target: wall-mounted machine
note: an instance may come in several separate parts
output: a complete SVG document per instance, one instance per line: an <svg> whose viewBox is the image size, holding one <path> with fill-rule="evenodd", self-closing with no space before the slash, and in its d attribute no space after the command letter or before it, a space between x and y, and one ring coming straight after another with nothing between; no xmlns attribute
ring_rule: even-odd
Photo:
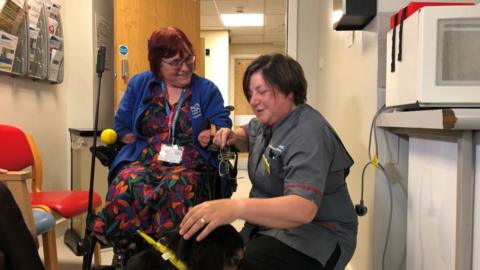
<svg viewBox="0 0 480 270"><path fill-rule="evenodd" d="M387 39L386 106L450 107L480 107L480 6L472 3L451 3L413 2L401 10L391 18L390 29Z"/></svg>

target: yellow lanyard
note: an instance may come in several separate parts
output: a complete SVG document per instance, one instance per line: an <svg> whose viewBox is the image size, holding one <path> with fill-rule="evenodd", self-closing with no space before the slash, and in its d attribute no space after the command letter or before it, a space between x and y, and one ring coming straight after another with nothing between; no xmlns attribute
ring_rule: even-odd
<svg viewBox="0 0 480 270"><path fill-rule="evenodd" d="M139 230L137 230L141 237L145 239L147 243L151 245L156 249L162 253L162 258L165 260L169 260L177 269L182 270L187 270L187 268L183 262L177 258L173 252L167 247L158 242L157 242L152 238L143 232Z"/></svg>

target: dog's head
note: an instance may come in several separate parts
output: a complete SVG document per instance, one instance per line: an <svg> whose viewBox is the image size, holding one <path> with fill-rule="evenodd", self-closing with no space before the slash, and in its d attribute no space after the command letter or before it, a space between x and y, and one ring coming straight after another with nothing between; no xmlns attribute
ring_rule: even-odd
<svg viewBox="0 0 480 270"><path fill-rule="evenodd" d="M185 240L178 234L178 230L167 233L161 237L160 242L170 248L175 254L177 258L184 262L189 270L231 270L238 269L239 263L243 256L243 241L240 235L232 225L225 225L217 228L213 231L203 240L198 242L195 239L197 235L192 236L189 240ZM162 254L153 248L151 248L137 254L130 258L127 265L124 270L150 269L159 269L176 270L175 266L162 258Z"/></svg>

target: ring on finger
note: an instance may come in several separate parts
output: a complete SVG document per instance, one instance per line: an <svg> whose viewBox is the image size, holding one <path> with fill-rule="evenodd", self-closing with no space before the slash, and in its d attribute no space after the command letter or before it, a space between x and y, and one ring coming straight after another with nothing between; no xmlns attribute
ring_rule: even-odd
<svg viewBox="0 0 480 270"><path fill-rule="evenodd" d="M202 219L201 217L199 221L201 222L199 223L205 224L208 222L202 217Z"/></svg>

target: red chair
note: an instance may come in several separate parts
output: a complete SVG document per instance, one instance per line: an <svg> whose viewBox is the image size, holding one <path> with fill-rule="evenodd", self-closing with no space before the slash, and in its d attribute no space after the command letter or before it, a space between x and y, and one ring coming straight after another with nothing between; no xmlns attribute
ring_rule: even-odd
<svg viewBox="0 0 480 270"><path fill-rule="evenodd" d="M16 127L4 125L0 125L0 167L12 171L19 171L31 166L32 174L32 178L30 198L32 206L41 205L48 207L55 214L68 220L73 217L87 212L88 208L88 191L72 190L74 191L42 191L42 162L37 148L33 138ZM94 209L101 205L101 197L94 192L92 205Z"/></svg>

